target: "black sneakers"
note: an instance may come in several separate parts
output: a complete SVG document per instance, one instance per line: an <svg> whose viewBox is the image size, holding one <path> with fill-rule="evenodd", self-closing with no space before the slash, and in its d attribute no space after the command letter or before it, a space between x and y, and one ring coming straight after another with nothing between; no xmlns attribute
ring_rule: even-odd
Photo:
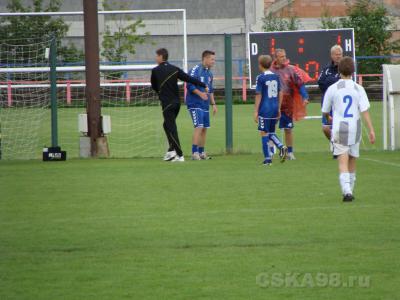
<svg viewBox="0 0 400 300"><path fill-rule="evenodd" d="M351 194L347 194L343 196L343 202L351 202L355 199L353 195Z"/></svg>
<svg viewBox="0 0 400 300"><path fill-rule="evenodd" d="M288 148L285 146L284 146L278 151L280 151L279 154L280 160L282 163L285 162L286 159L288 154Z"/></svg>

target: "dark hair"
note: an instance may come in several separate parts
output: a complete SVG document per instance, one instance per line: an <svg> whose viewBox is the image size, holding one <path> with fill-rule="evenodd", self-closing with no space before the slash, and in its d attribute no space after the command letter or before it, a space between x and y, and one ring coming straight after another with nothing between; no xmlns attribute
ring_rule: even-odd
<svg viewBox="0 0 400 300"><path fill-rule="evenodd" d="M259 56L258 60L260 65L265 69L269 69L272 63L272 59L270 55L262 55L260 56Z"/></svg>
<svg viewBox="0 0 400 300"><path fill-rule="evenodd" d="M203 51L202 55L202 59L211 55L215 55L215 52L210 50L207 50Z"/></svg>
<svg viewBox="0 0 400 300"><path fill-rule="evenodd" d="M163 60L166 61L168 60L168 55L169 57L168 50L164 48L161 48L157 50L156 53L157 55L162 56Z"/></svg>
<svg viewBox="0 0 400 300"><path fill-rule="evenodd" d="M350 56L345 56L339 61L338 68L339 73L345 76L351 76L355 71L355 66L353 58L349 57Z"/></svg>

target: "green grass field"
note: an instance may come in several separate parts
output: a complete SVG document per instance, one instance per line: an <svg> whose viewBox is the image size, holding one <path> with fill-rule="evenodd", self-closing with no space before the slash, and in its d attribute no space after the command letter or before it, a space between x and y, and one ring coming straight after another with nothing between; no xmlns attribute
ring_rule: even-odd
<svg viewBox="0 0 400 300"><path fill-rule="evenodd" d="M180 164L163 163L159 158L91 160L72 159L62 163L44 163L40 161L0 161L0 299L286 299L355 299L399 299L400 263L400 209L399 198L400 152L382 152L380 134L376 146L363 145L359 162L355 203L341 203L336 162L329 156L327 143L320 131L320 119L296 123L296 148L298 160L281 164L277 162L270 168L261 167L262 158L258 134L252 121L252 105L236 105L234 109L235 149L240 155L220 155L224 148L224 113L221 109L209 133L208 150L217 155L213 160ZM182 111L179 121L181 139L187 154L190 148L190 120L186 112ZM371 109L377 133L381 132L381 106L375 102ZM310 106L310 114L318 114L318 103Z"/></svg>

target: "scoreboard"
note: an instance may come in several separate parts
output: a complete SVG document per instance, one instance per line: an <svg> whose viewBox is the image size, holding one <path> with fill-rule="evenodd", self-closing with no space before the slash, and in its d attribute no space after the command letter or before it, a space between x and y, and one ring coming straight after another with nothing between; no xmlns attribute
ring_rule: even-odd
<svg viewBox="0 0 400 300"><path fill-rule="evenodd" d="M332 46L336 44L341 46L344 52L343 55L355 58L354 37L354 29L331 29L329 30L291 31L275 32L254 32L248 33L248 45L249 65L250 87L255 88L255 82L256 78L259 73L258 66L258 56L267 54L273 56L276 49L281 48L286 50L287 57L290 61L290 64L296 65L306 71L312 79L311 84L316 84L321 71L330 61L330 50Z"/></svg>

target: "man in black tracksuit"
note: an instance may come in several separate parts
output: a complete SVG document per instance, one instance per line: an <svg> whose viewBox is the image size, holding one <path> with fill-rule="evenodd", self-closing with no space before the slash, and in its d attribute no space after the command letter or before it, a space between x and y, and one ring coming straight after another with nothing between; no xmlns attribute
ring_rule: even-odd
<svg viewBox="0 0 400 300"><path fill-rule="evenodd" d="M318 82L319 87L322 93L321 105L323 104L323 100L325 93L329 87L335 83L340 79L340 75L338 71L338 65L343 56L343 49L338 45L334 45L331 49L331 61L322 71L319 77ZM324 114L322 117L322 126L323 132L329 141L331 138L331 123Z"/></svg>
<svg viewBox="0 0 400 300"><path fill-rule="evenodd" d="M178 79L205 88L206 84L203 83L195 78L191 77L179 68L168 63L168 51L163 48L156 51L156 60L159 65L152 70L151 79L152 89L158 93L162 108L164 120L163 126L169 143L169 148L164 158L165 161L183 162L184 160L183 153L180 145L176 123L176 119L179 113L180 108L179 89L177 83Z"/></svg>

